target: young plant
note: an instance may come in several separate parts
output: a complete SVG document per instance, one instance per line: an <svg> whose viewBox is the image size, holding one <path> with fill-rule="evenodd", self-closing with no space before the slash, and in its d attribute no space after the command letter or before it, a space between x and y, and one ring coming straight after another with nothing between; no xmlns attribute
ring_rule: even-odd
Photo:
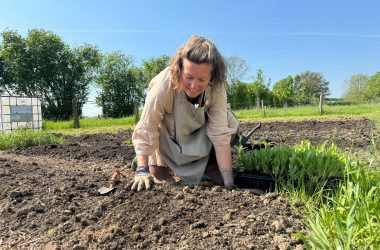
<svg viewBox="0 0 380 250"><path fill-rule="evenodd" d="M246 173L250 173L268 175L273 177L279 182L288 186L299 187L307 192L313 193L324 187L330 181L335 181L343 178L346 161L345 155L337 150L337 146L333 144L328 148L325 143L317 147L313 145L308 141L303 141L294 147L284 145L280 145L273 148L269 147L259 150L254 150L246 153L242 153L238 161L238 171Z"/></svg>

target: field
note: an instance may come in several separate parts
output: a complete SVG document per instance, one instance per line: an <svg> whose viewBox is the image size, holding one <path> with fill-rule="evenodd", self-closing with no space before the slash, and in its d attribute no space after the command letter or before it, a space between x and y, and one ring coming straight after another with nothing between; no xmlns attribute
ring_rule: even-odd
<svg viewBox="0 0 380 250"><path fill-rule="evenodd" d="M123 172L123 180L114 192L101 197L96 190L106 184L115 168L125 166L134 156L133 146L128 145L131 135L130 129L110 134L110 133L75 136L68 136L64 144L54 144L0 151L0 249L26 248L49 249L192 249L305 249L302 241L294 237L294 233L308 233L303 216L302 204L290 202L284 194L278 193L257 194L249 190L237 190L229 191L216 187L200 187L190 188L177 183L168 183L164 185L157 185L154 191L136 193L125 189L126 182L134 175L128 167ZM360 151L369 151L375 125L368 119L359 117L333 120L313 120L282 122L269 121L262 124L262 129L253 136L253 142L268 141L278 144L295 145L305 138L317 144L325 141L336 143L342 151L353 153ZM245 121L242 125L243 132L249 130L254 124Z"/></svg>

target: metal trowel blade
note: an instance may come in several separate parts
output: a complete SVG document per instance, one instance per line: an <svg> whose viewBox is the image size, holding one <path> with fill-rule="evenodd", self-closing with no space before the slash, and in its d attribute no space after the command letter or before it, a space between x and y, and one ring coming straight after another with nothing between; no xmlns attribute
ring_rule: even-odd
<svg viewBox="0 0 380 250"><path fill-rule="evenodd" d="M102 195L107 194L113 191L115 188L114 186L109 186L111 187L100 187L102 188L98 189L98 192Z"/></svg>

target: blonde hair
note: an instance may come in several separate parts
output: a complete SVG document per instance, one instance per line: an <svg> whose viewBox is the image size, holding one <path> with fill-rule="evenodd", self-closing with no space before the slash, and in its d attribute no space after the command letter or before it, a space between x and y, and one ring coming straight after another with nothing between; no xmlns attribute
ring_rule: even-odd
<svg viewBox="0 0 380 250"><path fill-rule="evenodd" d="M172 57L170 65L171 78L171 82L174 89L180 90L182 88L180 80L181 75L183 67L183 60L186 59L193 63L200 64L204 63L211 64L212 68L210 85L217 89L224 85L226 77L226 65L224 59L212 41L201 36L193 35L189 39L184 45L177 50L176 54Z"/></svg>

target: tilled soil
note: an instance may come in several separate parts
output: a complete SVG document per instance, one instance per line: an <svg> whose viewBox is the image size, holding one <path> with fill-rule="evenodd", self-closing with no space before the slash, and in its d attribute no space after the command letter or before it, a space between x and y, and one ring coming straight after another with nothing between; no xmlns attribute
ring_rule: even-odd
<svg viewBox="0 0 380 250"><path fill-rule="evenodd" d="M133 147L125 143L131 138L131 131L125 131L115 134L86 135L77 137L68 137L65 144L30 147L25 149L16 149L0 152L0 249L30 248L43 249L304 249L302 243L291 235L297 232L306 232L299 213L292 209L282 194L273 193L258 195L248 190L239 190L227 191L217 186L211 187L189 187L174 183L156 186L155 190L136 193L125 188L126 182L134 175L130 169L123 170L123 179L115 191L102 197L97 191L102 185L107 185L115 167L122 167L134 157ZM343 150L370 148L372 134L379 136L368 119L342 119L334 121L269 122L262 123L262 129L253 135L252 142L268 141L293 145L305 138L317 143L325 141L334 142ZM255 123L242 123L242 130L247 131Z"/></svg>
<svg viewBox="0 0 380 250"><path fill-rule="evenodd" d="M277 144L282 144L293 145L297 144L302 140L308 140L318 145L325 142L329 144L334 143L342 150L347 151L355 151L359 149L367 148L371 144L371 140L374 139L379 138L379 132L374 128L374 124L369 119L365 118L353 119L344 118L337 120L310 120L295 122L289 122L285 121L277 122L264 122L261 129L251 137L253 142L258 142L262 141L273 142ZM249 131L256 123L250 123L242 123L241 128L242 131Z"/></svg>

